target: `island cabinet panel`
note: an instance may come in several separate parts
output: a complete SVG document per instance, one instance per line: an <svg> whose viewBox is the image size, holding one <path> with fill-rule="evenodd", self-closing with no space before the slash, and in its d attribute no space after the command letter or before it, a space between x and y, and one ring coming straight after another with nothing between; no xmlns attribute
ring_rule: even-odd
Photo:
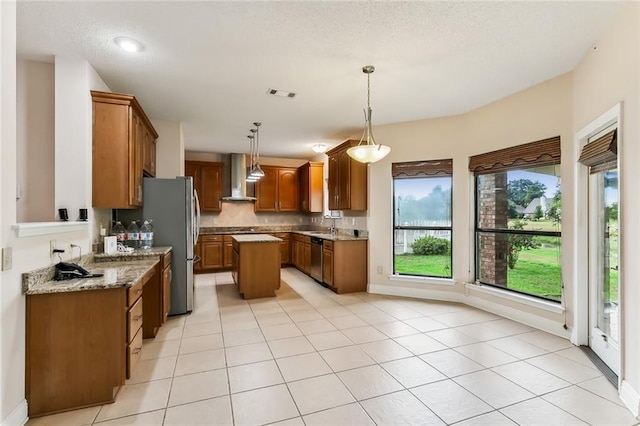
<svg viewBox="0 0 640 426"><path fill-rule="evenodd" d="M92 178L92 206L98 208L135 208L142 205L143 196L142 179L144 174L155 176L155 140L159 136L134 96L128 95L95 91L91 91L93 115L92 137L93 141Z"/></svg>
<svg viewBox="0 0 640 426"><path fill-rule="evenodd" d="M233 264L232 260L233 256L233 248L232 239L231 235L223 235L223 246L224 251L223 256L223 263L224 268L231 268Z"/></svg>
<svg viewBox="0 0 640 426"><path fill-rule="evenodd" d="M298 203L299 197L299 191L298 172L297 168L273 166L262 166L265 176L256 182L256 202L254 208L256 212L297 212L299 209Z"/></svg>
<svg viewBox="0 0 640 426"><path fill-rule="evenodd" d="M127 340L127 296L125 288L50 294L28 295L26 301L26 393L30 418L77 408L113 402L118 388L125 383Z"/></svg>
<svg viewBox="0 0 640 426"><path fill-rule="evenodd" d="M238 288L238 290L244 299L251 299L269 297L275 296L275 292L280 286L280 275L281 261L280 257L281 249L279 240L269 241L251 241L239 242L234 239L233 244L233 259L232 276Z"/></svg>
<svg viewBox="0 0 640 426"><path fill-rule="evenodd" d="M357 145L359 141L349 140L327 152L329 172L328 173L328 194L329 198L328 203L330 210L342 210L363 211L367 211L367 176L368 170L366 164L357 161L348 156L347 151L350 147Z"/></svg>
<svg viewBox="0 0 640 426"><path fill-rule="evenodd" d="M324 177L323 173L324 167L324 163L320 162L308 162L298 168L300 195L300 211L307 213L322 213L324 202L324 188L323 183Z"/></svg>
<svg viewBox="0 0 640 426"><path fill-rule="evenodd" d="M185 176L192 176L194 187L198 195L200 210L204 212L220 212L222 208L222 174L223 162L185 161Z"/></svg>

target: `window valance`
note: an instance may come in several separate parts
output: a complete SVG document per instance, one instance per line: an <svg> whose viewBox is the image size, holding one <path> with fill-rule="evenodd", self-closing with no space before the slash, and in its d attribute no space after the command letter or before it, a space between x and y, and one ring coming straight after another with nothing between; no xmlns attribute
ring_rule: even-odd
<svg viewBox="0 0 640 426"><path fill-rule="evenodd" d="M392 163L392 176L396 178L424 176L452 176L452 159L441 159L439 160L418 161L408 162Z"/></svg>
<svg viewBox="0 0 640 426"><path fill-rule="evenodd" d="M578 161L590 168L590 174L613 169L617 167L617 129L615 129L588 143L583 147Z"/></svg>
<svg viewBox="0 0 640 426"><path fill-rule="evenodd" d="M518 168L528 168L560 164L561 154L560 137L556 136L551 138L481 154L470 157L469 164L469 169L476 175L502 172Z"/></svg>

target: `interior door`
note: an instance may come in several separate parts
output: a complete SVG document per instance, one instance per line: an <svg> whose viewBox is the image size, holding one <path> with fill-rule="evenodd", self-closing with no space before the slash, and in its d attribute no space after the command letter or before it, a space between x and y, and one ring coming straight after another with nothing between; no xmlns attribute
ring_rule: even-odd
<svg viewBox="0 0 640 426"><path fill-rule="evenodd" d="M589 182L589 299L590 303L589 312L589 343L592 350L619 376L620 367L619 293L618 264L619 254L618 197L618 172L616 168L590 174Z"/></svg>

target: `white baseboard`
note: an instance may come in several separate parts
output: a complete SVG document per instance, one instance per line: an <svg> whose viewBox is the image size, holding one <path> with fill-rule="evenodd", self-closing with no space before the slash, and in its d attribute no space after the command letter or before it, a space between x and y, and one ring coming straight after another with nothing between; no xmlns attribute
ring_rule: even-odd
<svg viewBox="0 0 640 426"><path fill-rule="evenodd" d="M623 380L621 385L619 394L622 401L630 410L635 417L638 418L640 414L640 393L630 385L628 381Z"/></svg>
<svg viewBox="0 0 640 426"><path fill-rule="evenodd" d="M28 408L26 399L24 399L5 419L1 421L0 426L23 426L27 423L28 419Z"/></svg>
<svg viewBox="0 0 640 426"><path fill-rule="evenodd" d="M517 306L509 306L503 303L501 299L496 297L495 301L489 300L485 298L480 298L472 294L467 295L450 291L442 291L431 289L404 286L395 284L391 285L369 284L368 291L372 293L395 296L407 297L463 303L504 317L561 337L569 340L570 336L570 331L563 328L563 324L559 322L517 308Z"/></svg>

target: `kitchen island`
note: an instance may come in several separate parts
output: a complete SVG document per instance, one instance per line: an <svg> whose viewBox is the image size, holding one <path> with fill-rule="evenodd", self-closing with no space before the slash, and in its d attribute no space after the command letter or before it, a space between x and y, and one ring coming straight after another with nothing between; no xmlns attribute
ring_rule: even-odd
<svg viewBox="0 0 640 426"><path fill-rule="evenodd" d="M280 286L280 259L281 255L280 248L281 239L265 234L244 234L240 235L232 235L233 252L232 269L232 275L240 293L244 299L251 299L275 296L275 292Z"/></svg>

